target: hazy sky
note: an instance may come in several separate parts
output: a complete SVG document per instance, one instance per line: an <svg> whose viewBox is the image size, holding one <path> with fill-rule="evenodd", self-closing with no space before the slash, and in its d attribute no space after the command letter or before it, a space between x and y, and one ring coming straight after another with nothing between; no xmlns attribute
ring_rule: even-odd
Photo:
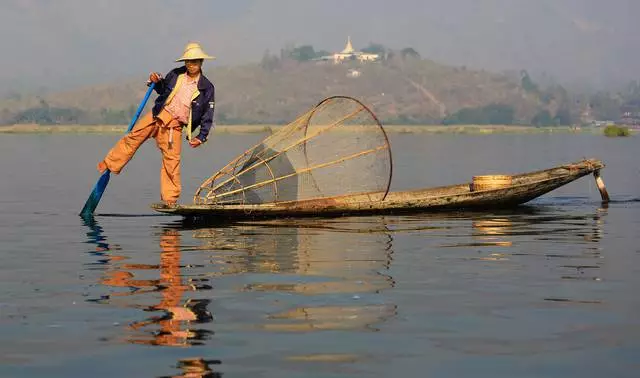
<svg viewBox="0 0 640 378"><path fill-rule="evenodd" d="M565 82L580 80L599 85L636 78L640 64L639 38L640 24L636 19L640 13L640 0L254 0L1 0L0 5L0 45L4 58L0 62L0 92L14 88L43 86L52 89L131 78L140 75L142 81L149 70L167 71L180 54L185 43L192 40L201 42L207 52L219 58L214 64L224 65L258 61L267 49L277 53L286 44L311 44L317 49L335 51L343 48L347 35L351 36L356 49L375 42L394 48L413 47L423 56L447 64L463 65L497 71L505 69L528 69L533 72L546 72Z"/></svg>

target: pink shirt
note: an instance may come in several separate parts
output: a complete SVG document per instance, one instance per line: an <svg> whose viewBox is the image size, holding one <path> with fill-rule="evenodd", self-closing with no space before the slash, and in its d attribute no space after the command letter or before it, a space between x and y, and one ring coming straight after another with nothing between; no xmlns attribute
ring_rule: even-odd
<svg viewBox="0 0 640 378"><path fill-rule="evenodd" d="M164 107L171 115L181 123L186 124L188 123L191 103L193 94L197 89L197 84L200 76L192 78L185 74L185 78L181 86L169 104Z"/></svg>

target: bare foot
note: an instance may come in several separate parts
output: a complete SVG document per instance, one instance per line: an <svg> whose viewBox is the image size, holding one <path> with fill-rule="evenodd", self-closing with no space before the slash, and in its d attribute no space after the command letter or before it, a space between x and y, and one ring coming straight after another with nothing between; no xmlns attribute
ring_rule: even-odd
<svg viewBox="0 0 640 378"><path fill-rule="evenodd" d="M97 166L97 170L101 173L103 173L108 169L106 163L104 161L100 161Z"/></svg>

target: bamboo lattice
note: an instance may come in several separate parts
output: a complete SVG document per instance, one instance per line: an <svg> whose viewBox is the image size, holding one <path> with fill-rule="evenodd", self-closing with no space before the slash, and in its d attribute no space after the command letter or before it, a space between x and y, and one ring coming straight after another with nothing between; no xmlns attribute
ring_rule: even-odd
<svg viewBox="0 0 640 378"><path fill-rule="evenodd" d="M263 204L326 198L352 194L371 193L371 200L384 200L389 189L392 173L392 161L390 147L386 134L376 116L362 103L350 97L335 96L326 99L303 115L243 153L202 183L194 195L194 204L227 205Z"/></svg>

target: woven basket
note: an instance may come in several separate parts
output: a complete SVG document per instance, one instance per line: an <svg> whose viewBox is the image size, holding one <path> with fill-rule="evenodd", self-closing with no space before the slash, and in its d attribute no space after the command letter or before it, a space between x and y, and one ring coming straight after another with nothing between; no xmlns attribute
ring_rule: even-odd
<svg viewBox="0 0 640 378"><path fill-rule="evenodd" d="M507 175L485 175L481 176L474 176L473 181L471 185L471 191L478 191L498 189L504 188L508 187L512 185L512 177Z"/></svg>

